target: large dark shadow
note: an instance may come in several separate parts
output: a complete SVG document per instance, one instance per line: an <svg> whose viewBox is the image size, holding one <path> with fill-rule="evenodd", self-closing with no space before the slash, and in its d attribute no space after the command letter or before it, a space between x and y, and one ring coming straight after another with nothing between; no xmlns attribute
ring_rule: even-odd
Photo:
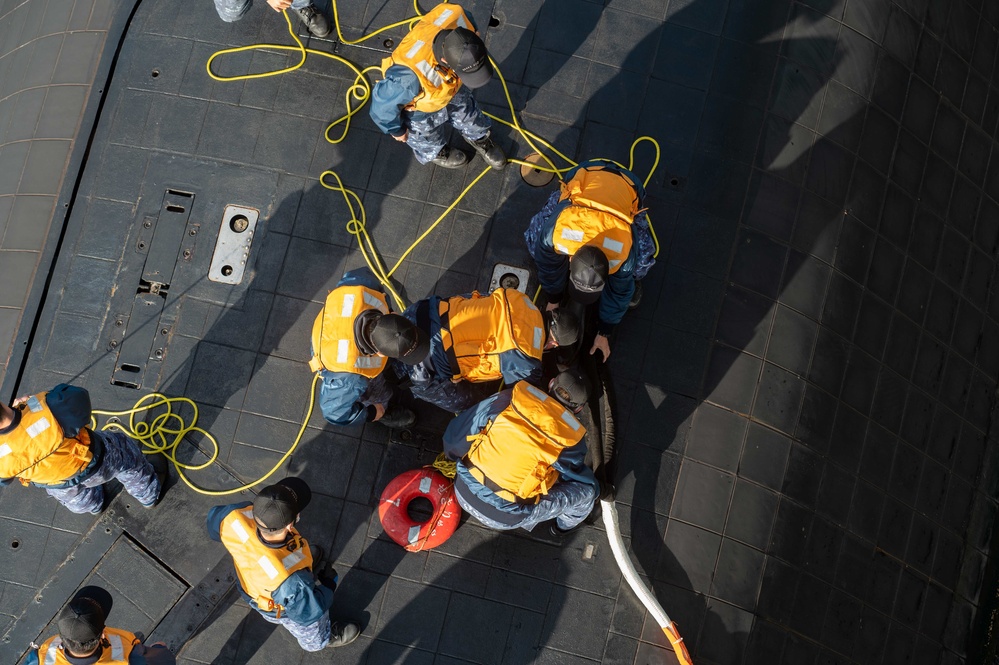
<svg viewBox="0 0 999 665"><path fill-rule="evenodd" d="M719 521L706 530L691 512L670 524L672 503L681 474L688 428L702 398L712 396L724 375L739 365L740 351L760 352L750 345L769 308L765 298L736 287L723 300L724 282L736 269L759 280L745 285L774 297L796 272L776 243L754 227L788 242L798 204L782 200L789 192L795 198L814 148L797 137L794 123L811 111L844 54L834 35L823 34L821 13L802 7L779 2L766 7L733 4L723 22L712 3L696 2L671 14L660 29L639 28L642 18L584 3L573 3L572 11L551 0L542 7L522 41L500 67L526 72L512 87L515 99L526 99L525 125L557 129L560 119L571 126L552 141L574 158L610 157L627 162L627 145L637 135L650 134L663 146L663 162L648 189L647 202L662 246L659 262L646 279L644 304L626 316L614 341L613 379L619 395L618 452L619 508L640 571L650 576L660 601L677 622L697 662L738 663L752 632L757 587L770 537L744 529L735 548L720 541L734 480L723 463L701 482L729 483L721 497L707 496L707 501L724 503ZM516 190L495 213L485 261L528 264L521 233L550 190L531 192L508 173L505 191ZM627 55L600 88L585 88L572 66L595 49L607 53L627 49ZM540 38L547 16L568 16L573 28ZM714 564L750 566L748 584L721 570L712 586ZM635 45L619 46L611 36L638 32L648 35ZM718 558L743 554L746 541L758 549L748 564ZM538 643L559 642L550 617ZM739 258L739 247L754 241L763 253ZM778 54L820 64L819 72L795 65ZM639 150L635 171L644 176L650 151ZM664 646L666 638L647 631L636 636ZM752 410L753 377L747 406L724 404L735 412ZM558 586L550 608L567 605ZM541 88L567 88L549 100ZM646 104L627 103L644 89ZM817 221L816 235L836 219ZM814 238L802 240L803 251L811 251ZM832 11L832 3L819 4L818 11ZM711 338L723 340L712 353ZM568 108L579 114L563 118ZM750 298L754 307L738 306Z"/></svg>
<svg viewBox="0 0 999 665"><path fill-rule="evenodd" d="M955 110L994 126L996 114L961 90L981 80L960 58L987 75L995 45L986 38L946 49L907 14L877 2L862 17L836 3L774 4L767 8L731 4L718 38L704 33L710 12L706 3L695 3L671 16L661 32L636 45L623 68L653 75L645 91L661 101L630 117L620 102L643 84L625 70L590 98L576 157L620 156L635 127L658 137L666 148L664 177L651 183L649 203L665 252L646 284L646 302L619 329L613 366L626 406L618 477L637 532L658 535L633 549L701 660L732 663L745 651L747 663L819 657L866 659L888 630L893 648L909 654L917 630L929 654L962 653L980 575L992 510L975 507L974 488L988 478L979 468L995 367L980 340L989 258L968 244L969 238L991 256L995 246L994 226L983 213L995 206L981 195L983 150L966 142L961 151L946 142L965 134L966 122ZM540 205L520 207L512 198L497 213L491 242L516 246L489 258L525 257L519 232ZM937 9L914 16L951 40L976 32L974 13ZM959 575L973 584L953 606L934 601L953 589ZM669 550L696 586L688 586L662 557ZM708 614L696 600L687 611L684 597L708 593ZM988 140L967 123L968 136ZM669 71L669 62L684 64L684 72ZM962 274L968 260L982 264ZM931 88L946 96L938 105Z"/></svg>

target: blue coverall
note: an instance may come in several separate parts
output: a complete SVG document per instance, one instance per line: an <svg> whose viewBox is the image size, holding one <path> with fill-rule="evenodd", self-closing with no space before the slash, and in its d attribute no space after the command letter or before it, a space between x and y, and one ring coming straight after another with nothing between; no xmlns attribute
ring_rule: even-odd
<svg viewBox="0 0 999 665"><path fill-rule="evenodd" d="M486 527L501 530L520 528L530 531L541 522L555 517L559 528L567 530L577 526L589 515L599 494L599 485L591 469L585 465L586 446L584 438L572 447L563 449L553 467L560 472L560 480L535 504L518 504L501 498L473 477L462 460L471 448L468 437L476 435L493 419L510 404L513 389L508 389L498 393L458 415L448 426L443 436L444 451L448 458L457 461L457 472L454 483L455 493L460 505Z"/></svg>
<svg viewBox="0 0 999 665"><path fill-rule="evenodd" d="M597 332L608 336L621 320L628 308L635 290L635 281L643 277L654 262L652 255L654 246L646 214L642 211L636 217L631 229L633 242L630 253L615 272L608 275L600 297L598 315L599 320ZM553 242L554 229L559 213L568 206L568 201L559 201L561 193L557 189L551 195L543 208L531 220L525 235L529 253L537 265L539 283L549 302L559 302L564 295L569 273L569 256L556 252ZM599 159L580 164L565 174L564 181L570 181L578 169L597 164ZM644 191L640 190L639 197L644 196Z"/></svg>
<svg viewBox="0 0 999 665"><path fill-rule="evenodd" d="M406 142L413 151L419 163L425 164L433 160L447 144L446 125L449 121L466 140L475 141L485 138L489 133L491 122L479 109L471 91L463 84L445 107L432 113L403 109L422 92L420 81L414 72L407 66L394 64L387 69L383 79L377 82L372 89L369 115L380 130L393 137L400 137L409 132Z"/></svg>
<svg viewBox="0 0 999 665"><path fill-rule="evenodd" d="M475 383L467 381L452 382L451 377L455 374L443 345L441 331L443 327L440 316L441 297L435 296L413 304L403 312L403 316L422 329L428 334L430 341L430 353L423 362L412 366L392 360L393 369L399 377L409 377L411 384L411 392L417 398L435 405L445 410L456 412L470 407L486 397L491 392L489 383ZM542 371L541 362L526 355L516 348L499 354L503 382L510 386L522 379L537 383L541 380ZM465 299L472 294L464 294Z"/></svg>
<svg viewBox="0 0 999 665"><path fill-rule="evenodd" d="M89 466L59 485L38 485L72 512L96 514L101 512L105 499L103 485L116 478L128 493L146 507L155 503L160 493L160 484L152 466L142 453L138 443L120 431L95 431L88 428L91 416L91 404L89 394L85 389L60 383L46 394L45 401L65 436L69 438L77 436L81 429L88 429L93 458ZM19 409L15 409L15 418L9 426L0 430L0 438L20 426L21 415ZM10 483L13 478L0 478L0 484Z"/></svg>
<svg viewBox="0 0 999 665"><path fill-rule="evenodd" d="M215 6L218 14L221 19L226 22L234 22L239 20L248 12L252 5L252 0L215 0ZM292 0L291 9L304 9L310 5L311 0Z"/></svg>
<svg viewBox="0 0 999 665"><path fill-rule="evenodd" d="M349 425L362 422L366 419L371 420L374 416L374 404L387 405L393 394L393 390L384 377L384 372L371 379L357 373L347 372L334 372L323 369L319 372L321 379L319 401L321 412L328 422L338 425ZM379 291L383 291L382 286L366 267L346 272L336 287L356 285L363 286Z"/></svg>

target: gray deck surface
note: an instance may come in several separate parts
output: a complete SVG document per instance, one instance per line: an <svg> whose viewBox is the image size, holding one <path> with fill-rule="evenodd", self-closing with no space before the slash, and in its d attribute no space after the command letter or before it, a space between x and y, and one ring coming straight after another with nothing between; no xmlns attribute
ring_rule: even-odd
<svg viewBox="0 0 999 665"><path fill-rule="evenodd" d="M22 319L33 320L46 285L45 277L58 243L48 240L59 236L65 211L69 207L82 153L88 142L93 115L102 95L92 83L107 72L100 72L103 52L114 53L115 48L106 44L109 31L118 18L115 0L64 0L60 2L7 0L0 2L0 171L0 282L5 286L0 298L0 372L0 386L13 391L30 334L30 325L21 328Z"/></svg>
<svg viewBox="0 0 999 665"><path fill-rule="evenodd" d="M485 31L524 124L576 160L603 156L627 162L631 140L644 133L658 138L664 153L646 199L662 248L639 305L618 328L610 361L619 408L617 505L632 558L702 664L961 663L979 659L994 581L992 544L999 478L994 414L999 370L999 301L994 280L999 242L999 166L994 139L999 110L995 76L999 3L925 0L544 0L483 0L466 5ZM66 380L88 388L98 409L126 408L149 390L194 399L220 447L218 463L193 479L205 487L233 486L266 473L289 446L308 407L309 330L327 292L346 270L362 265L341 194L320 187L319 174L331 168L363 199L377 249L390 265L484 167L480 159L458 172L422 166L360 113L342 144L328 144L322 130L343 111L350 70L315 56L293 74L247 82L215 83L205 73L205 60L219 48L262 42L291 43L283 20L261 1L238 24L222 24L209 1L144 0L129 22L87 155L65 181L80 180L54 260L38 323L19 323L29 353L17 392L41 390ZM332 613L364 622L363 636L349 648L304 655L286 632L267 624L236 597L221 546L206 539L202 516L221 499L195 494L176 482L156 511L141 511L123 494L98 521L69 514L35 488L0 490L1 661L14 662L88 575L106 581L122 600L110 623L170 640L196 632L181 652L182 663L673 663L665 638L621 578L598 519L560 543L536 535L492 533L468 521L437 550L408 555L383 535L375 510L381 489L398 473L433 460L447 416L428 407L407 438L376 424L337 430L314 414L301 445L281 471L306 477L316 494L299 527L334 558L342 580ZM486 288L495 262L528 265L521 234L552 188L531 189L512 167L486 176L394 275L408 300ZM243 283L232 288L205 279L225 205L256 207L261 217ZM340 19L349 37L412 15L409 2L343 2ZM139 390L111 384L119 350L131 340L149 351ZM165 267L170 286L148 324L133 301L151 264ZM258 52L227 57L218 70L233 75L285 66L294 55ZM381 37L369 49L337 45L337 53L364 67L384 56ZM507 118L501 87L495 82L475 94L486 110ZM505 128L495 129L505 148L521 158L530 151ZM10 28L16 2L0 3L0 27ZM123 23L133 4L103 4ZM1 259L0 269L23 277L34 272ZM643 147L634 169L644 176L652 160ZM0 173L13 144L0 141ZM329 51L334 41L310 39L310 47ZM186 458L206 459L191 445Z"/></svg>

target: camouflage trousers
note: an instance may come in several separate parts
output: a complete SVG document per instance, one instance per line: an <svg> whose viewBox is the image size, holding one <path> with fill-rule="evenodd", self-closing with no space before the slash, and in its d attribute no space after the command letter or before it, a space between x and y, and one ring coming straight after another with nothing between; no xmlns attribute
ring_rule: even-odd
<svg viewBox="0 0 999 665"><path fill-rule="evenodd" d="M433 160L447 143L447 126L448 121L465 139L475 141L488 136L491 122L479 109L471 92L467 87L462 86L450 101L446 107L433 113L407 112L403 113L403 120L409 134L406 142L413 151L419 163L425 164Z"/></svg>
<svg viewBox="0 0 999 665"><path fill-rule="evenodd" d="M303 650L312 652L321 650L329 643L331 635L331 622L329 613L325 612L318 620L310 624L304 625L293 621L285 617L277 618L261 613L262 617L269 622L282 625L294 636Z"/></svg>

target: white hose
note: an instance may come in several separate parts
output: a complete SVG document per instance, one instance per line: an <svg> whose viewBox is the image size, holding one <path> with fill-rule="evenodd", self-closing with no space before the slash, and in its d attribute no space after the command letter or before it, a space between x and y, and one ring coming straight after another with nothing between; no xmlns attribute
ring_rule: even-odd
<svg viewBox="0 0 999 665"><path fill-rule="evenodd" d="M645 607L652 615L671 643L677 656L681 663L691 663L689 655L673 623L654 595L645 585L640 578L628 554L625 549L620 530L617 512L614 501L600 500L602 516L612 553L623 575L631 588Z"/></svg>
<svg viewBox="0 0 999 665"><path fill-rule="evenodd" d="M631 588L646 608L653 616L661 628L668 628L672 623L668 616L656 598L640 579L629 556L625 550L621 535L615 503L611 501L600 500L603 519L611 549L621 571Z"/></svg>

